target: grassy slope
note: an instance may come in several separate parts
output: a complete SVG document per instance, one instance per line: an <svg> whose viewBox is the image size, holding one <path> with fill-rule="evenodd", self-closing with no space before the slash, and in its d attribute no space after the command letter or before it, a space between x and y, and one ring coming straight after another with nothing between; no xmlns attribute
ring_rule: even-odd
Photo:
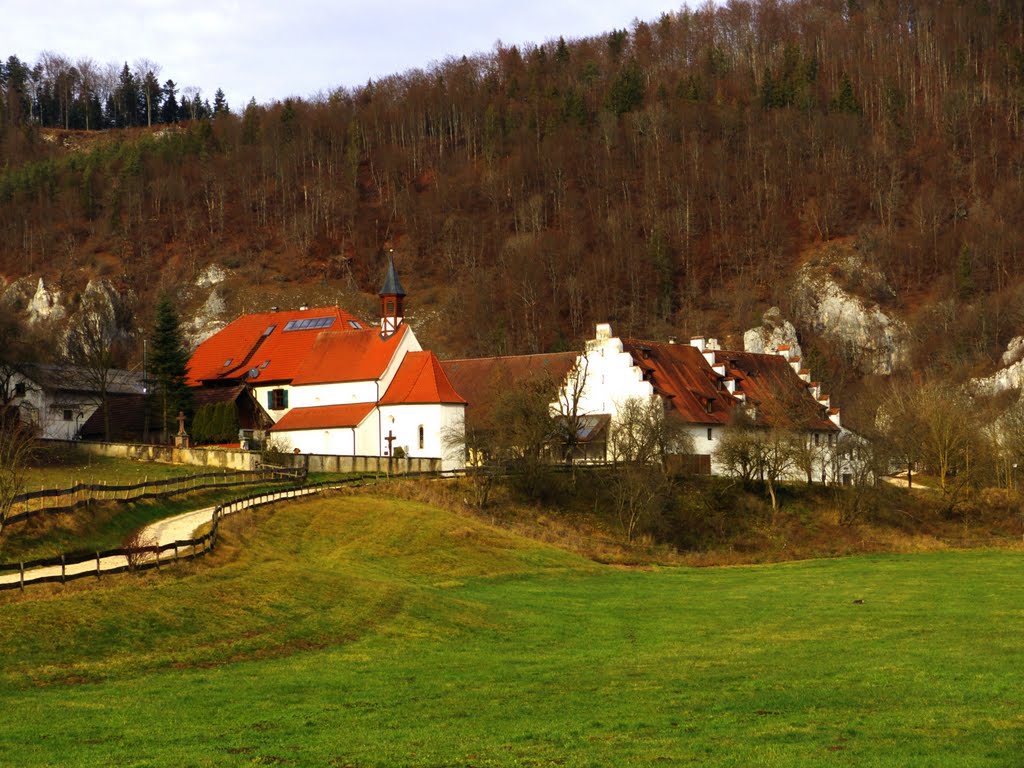
<svg viewBox="0 0 1024 768"><path fill-rule="evenodd" d="M192 466L133 461L93 455L83 452L69 451L56 454L42 465L27 469L25 487L29 490L37 490L41 488L66 488L78 482L117 484L131 484L140 483L147 479L151 481L176 477L217 472L217 468L207 468Z"/></svg>
<svg viewBox="0 0 1024 768"><path fill-rule="evenodd" d="M466 765L1014 765L1024 747L1019 639L1024 629L1024 605L1019 596L1020 554L992 552L867 557L732 569L639 571L601 567L467 519L411 502L340 495L237 517L217 557L177 571L0 597L0 704L4 765Z"/></svg>

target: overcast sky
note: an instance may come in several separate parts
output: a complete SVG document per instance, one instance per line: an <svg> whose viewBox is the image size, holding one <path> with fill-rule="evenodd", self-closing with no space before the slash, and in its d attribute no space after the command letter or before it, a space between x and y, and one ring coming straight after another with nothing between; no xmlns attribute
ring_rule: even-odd
<svg viewBox="0 0 1024 768"><path fill-rule="evenodd" d="M208 99L219 86L225 91L232 109L239 109L253 96L260 104L289 96L308 96L340 86L356 87L371 78L427 66L448 56L492 51L498 39L507 45L586 36L629 26L634 19L651 20L682 5L666 0L431 0L248 0L102 0L96 4L79 0L48 0L32 3L0 0L0 55L5 60L12 53L33 64L44 49L72 58L90 57L99 62L133 63L143 57L161 64L160 82L172 77L180 88L198 85Z"/></svg>

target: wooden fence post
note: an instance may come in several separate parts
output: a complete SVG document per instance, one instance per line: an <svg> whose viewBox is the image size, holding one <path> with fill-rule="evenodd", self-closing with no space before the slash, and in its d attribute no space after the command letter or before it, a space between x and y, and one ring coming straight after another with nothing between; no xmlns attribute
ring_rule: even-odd
<svg viewBox="0 0 1024 768"><path fill-rule="evenodd" d="M24 563L22 560L20 563L20 588L23 592L24 588L24 580L25 574Z"/></svg>
<svg viewBox="0 0 1024 768"><path fill-rule="evenodd" d="M65 555L62 551L61 556L61 584L66 583L66 572L65 559Z"/></svg>
<svg viewBox="0 0 1024 768"><path fill-rule="evenodd" d="M99 580L101 576L101 561L99 551L96 551L96 576Z"/></svg>

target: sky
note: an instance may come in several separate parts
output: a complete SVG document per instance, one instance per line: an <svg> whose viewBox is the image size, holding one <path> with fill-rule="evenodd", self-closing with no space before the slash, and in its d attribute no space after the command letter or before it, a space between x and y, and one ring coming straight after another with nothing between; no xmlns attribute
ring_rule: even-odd
<svg viewBox="0 0 1024 768"><path fill-rule="evenodd" d="M428 66L447 57L490 52L499 40L505 44L540 43L563 36L568 40L632 26L634 18L649 21L682 5L668 0L391 0L249 0L102 0L96 4L75 0L47 0L37 5L15 0L0 0L0 58L15 54L33 64L46 49L76 60L87 56L100 63L133 64L144 57L161 65L160 82L172 77L179 89L197 85L211 101L218 86L223 89L233 110L239 110L253 97L260 104L293 96L308 97L344 86L351 88L386 75Z"/></svg>

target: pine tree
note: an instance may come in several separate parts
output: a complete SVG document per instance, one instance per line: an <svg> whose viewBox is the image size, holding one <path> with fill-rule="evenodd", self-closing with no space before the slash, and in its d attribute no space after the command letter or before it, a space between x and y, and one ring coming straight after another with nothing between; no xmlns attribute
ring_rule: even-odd
<svg viewBox="0 0 1024 768"><path fill-rule="evenodd" d="M168 124L178 122L179 118L179 108L176 97L177 91L177 87L172 79L168 79L162 88L165 95L165 99L161 109L161 121Z"/></svg>
<svg viewBox="0 0 1024 768"><path fill-rule="evenodd" d="M213 114L215 117L228 112L229 108L225 95L222 89L218 88L215 93L213 109Z"/></svg>
<svg viewBox="0 0 1024 768"><path fill-rule="evenodd" d="M157 417L161 430L163 442L167 442L168 428L173 427L178 411L191 412L191 394L185 382L188 357L184 345L177 314L170 299L165 297L160 300L156 310L156 318L151 338L152 350L149 365L149 370L157 398L158 412Z"/></svg>

